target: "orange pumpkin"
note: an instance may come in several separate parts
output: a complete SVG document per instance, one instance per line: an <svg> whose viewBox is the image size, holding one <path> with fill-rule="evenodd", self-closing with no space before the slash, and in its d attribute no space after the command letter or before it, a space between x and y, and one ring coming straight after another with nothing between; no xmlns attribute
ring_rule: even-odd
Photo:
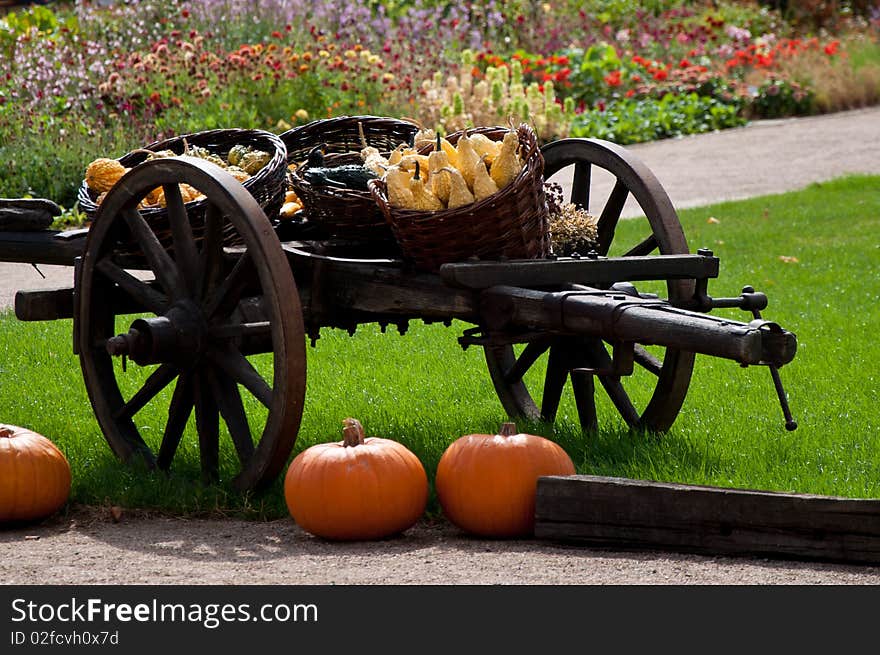
<svg viewBox="0 0 880 655"><path fill-rule="evenodd" d="M62 507L69 497L71 478L69 463L61 451L47 438L35 432L16 426L0 424L0 522L27 521L42 519L54 513Z"/></svg>
<svg viewBox="0 0 880 655"><path fill-rule="evenodd" d="M536 486L538 477L548 475L570 475L575 473L574 463L558 444L537 435L517 433L515 423L504 423L497 435L473 434L462 436L450 445L441 456L436 473L435 486L439 501L446 517L462 530L477 535L492 537L528 536L533 534Z"/></svg>
<svg viewBox="0 0 880 655"><path fill-rule="evenodd" d="M355 419L347 418L343 423L343 441L315 445L301 452L290 464L284 480L285 499L291 515L299 526L309 533L331 540L362 540L377 539L397 534L412 526L424 513L428 496L428 483L424 468L418 458L400 442L376 437L365 438L363 426Z"/></svg>

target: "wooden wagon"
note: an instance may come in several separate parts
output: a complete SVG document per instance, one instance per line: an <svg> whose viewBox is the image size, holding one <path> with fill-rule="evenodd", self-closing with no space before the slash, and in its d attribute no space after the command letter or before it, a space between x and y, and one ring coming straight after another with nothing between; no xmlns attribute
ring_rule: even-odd
<svg viewBox="0 0 880 655"><path fill-rule="evenodd" d="M563 392L570 387L583 429L597 429L596 394L606 393L628 427L661 433L672 425L685 401L696 353L735 360L743 365L770 366L789 429L795 429L776 370L796 356L796 335L760 317L768 298L748 287L736 298L711 298L707 280L718 276L719 259L705 249L692 255L675 210L656 177L627 150L602 140L564 139L543 147L546 178L570 168L572 202L589 207L598 171L610 173L614 186L598 215L598 247L579 256L510 261L466 261L445 263L436 273L417 272L396 256L385 256L373 245L315 237L308 225L271 221L249 192L224 170L203 160L187 157L156 159L132 168L105 198L95 224L81 232L0 233L0 261L73 265L73 288L17 292L15 314L22 321L73 318L74 346L94 413L113 452L125 461L137 456L160 468L169 468L189 419L194 410L203 472L216 478L222 419L238 454L237 488L257 489L278 477L293 450L306 399L306 342L326 326L353 330L364 322L405 326L409 320L470 324L459 338L461 345L483 347L490 377L504 410L511 416L554 422ZM173 391L156 449L148 447L135 417L167 388ZM625 203L632 197L645 215L643 238L631 244L614 244L618 256L608 256ZM136 207L157 186L164 187L170 235L159 235ZM207 210L195 222L178 192L182 182L206 195ZM130 365L150 367L142 385L132 392L120 380ZM737 306L750 313L745 323L709 315L710 309ZM665 293L640 293L636 285L646 280L663 281ZM542 383L529 386L527 373L547 357ZM271 361L271 373L261 372L249 358L262 353ZM266 409L258 423L245 409L253 398ZM631 384L649 392L630 393Z"/></svg>

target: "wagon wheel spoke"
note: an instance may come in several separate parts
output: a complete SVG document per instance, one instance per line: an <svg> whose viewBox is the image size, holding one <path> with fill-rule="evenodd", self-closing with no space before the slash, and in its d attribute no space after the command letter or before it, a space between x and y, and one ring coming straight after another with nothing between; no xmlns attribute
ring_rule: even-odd
<svg viewBox="0 0 880 655"><path fill-rule="evenodd" d="M190 374L182 373L178 378L169 407L168 416L165 427L157 458L157 466L165 471L169 468L180 442L187 423L192 412L194 403L193 392L193 387Z"/></svg>
<svg viewBox="0 0 880 655"><path fill-rule="evenodd" d="M210 379L213 391L220 413L226 424L240 461L242 465L247 465L254 452L254 446L250 429L239 390L235 382L223 375L211 375Z"/></svg>
<svg viewBox="0 0 880 655"><path fill-rule="evenodd" d="M617 180L613 188L598 220L597 227L597 240L599 244L598 251L600 255L607 255L611 243L625 204L629 195L629 191L626 185L621 180Z"/></svg>
<svg viewBox="0 0 880 655"><path fill-rule="evenodd" d="M130 208L122 212L128 226L135 237L151 269L157 280L171 297L179 296L183 290L181 284L175 264L151 228L141 214L136 209Z"/></svg>
<svg viewBox="0 0 880 655"><path fill-rule="evenodd" d="M168 297L163 294L148 283L139 279L113 262L109 257L105 257L97 262L96 267L105 277L114 282L133 299L146 310L158 315L162 314L168 309Z"/></svg>
<svg viewBox="0 0 880 655"><path fill-rule="evenodd" d="M620 376L614 375L598 375L600 382L620 415L630 428L637 428L640 423L640 417L630 398L622 384ZM587 347L588 355L595 368L601 370L610 370L613 365L612 359L602 342L597 339L591 339Z"/></svg>
<svg viewBox="0 0 880 655"><path fill-rule="evenodd" d="M514 363L505 373L505 380L509 383L513 383L521 380L527 371L535 364L539 357L549 349L552 342L548 339L533 341L528 343Z"/></svg>
<svg viewBox="0 0 880 655"><path fill-rule="evenodd" d="M593 432L598 431L598 421L595 400L595 388L594 377L590 372L574 370L571 373L571 379L572 387L581 427L584 431Z"/></svg>
<svg viewBox="0 0 880 655"><path fill-rule="evenodd" d="M227 315L232 311L239 300L253 272L253 261L246 250L237 260L229 274L213 289L208 293L204 302L203 311L206 318L210 319L218 315Z"/></svg>
<svg viewBox="0 0 880 655"><path fill-rule="evenodd" d="M658 249L659 245L655 235L650 235L638 244L623 254L624 257L635 256L645 256Z"/></svg>
<svg viewBox="0 0 880 655"><path fill-rule="evenodd" d="M179 185L175 184L167 184L163 187L172 233L174 257L184 285L189 295L194 293L197 280L197 250L191 226L181 193Z"/></svg>
<svg viewBox="0 0 880 655"><path fill-rule="evenodd" d="M635 343L634 350L634 361L640 365L646 370L656 376L661 375L662 365L662 361L651 353L641 345Z"/></svg>
<svg viewBox="0 0 880 655"><path fill-rule="evenodd" d="M144 407L172 381L178 374L177 368L169 364L162 364L153 371L139 390L121 407L115 413L116 419L131 418Z"/></svg>
<svg viewBox="0 0 880 655"><path fill-rule="evenodd" d="M202 474L207 481L216 481L219 477L219 410L210 384L211 372L204 368L194 375L194 388L196 423L198 434Z"/></svg>
<svg viewBox="0 0 880 655"><path fill-rule="evenodd" d="M589 210L591 174L591 163L584 161L580 161L575 164L570 201L580 208Z"/></svg>
<svg viewBox="0 0 880 655"><path fill-rule="evenodd" d="M201 256L200 271L201 275L198 282L198 286L203 296L215 287L221 272L223 255L222 248L223 240L222 229L224 217L221 210L212 204L207 207L205 219L205 231Z"/></svg>
<svg viewBox="0 0 880 655"><path fill-rule="evenodd" d="M558 343L550 348L545 376L541 408L541 415L544 420L551 422L555 420L564 387L569 373L568 348Z"/></svg>
<svg viewBox="0 0 880 655"><path fill-rule="evenodd" d="M207 353L210 358L224 373L243 386L268 409L272 403L273 390L245 356L235 348L214 348Z"/></svg>

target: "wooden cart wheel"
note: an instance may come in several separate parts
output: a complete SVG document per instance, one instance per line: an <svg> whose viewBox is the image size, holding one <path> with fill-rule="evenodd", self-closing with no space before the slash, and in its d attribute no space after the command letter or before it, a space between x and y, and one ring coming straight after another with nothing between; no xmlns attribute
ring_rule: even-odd
<svg viewBox="0 0 880 655"><path fill-rule="evenodd" d="M658 432L666 431L677 417L686 395L694 363L694 353L667 348L660 354L637 344L633 376L595 375L583 372L584 368L607 369L611 359L608 346L599 339L562 336L530 341L518 355L508 344L489 345L485 350L489 371L499 398L510 416L554 422L565 385L570 380L581 425L586 430L597 430L595 387L596 378L625 423L632 428ZM621 256L648 255L657 251L661 254L683 254L688 252L688 246L677 215L667 195L656 178L642 162L624 149L610 142L594 139L563 139L543 147L546 180L566 167L573 167L571 201L598 216L599 255L609 254L624 206L629 196L637 200L646 218L640 219L645 225L644 238L632 244L614 244L614 254ZM543 360L546 353L546 370L543 380L540 409L534 399L538 396L528 389L524 377L531 368ZM613 176L613 187L603 205L598 208L593 187L597 171L605 171ZM666 285L669 300L693 297L694 280L668 280Z"/></svg>
<svg viewBox="0 0 880 655"><path fill-rule="evenodd" d="M236 472L233 483L240 490L256 489L276 479L292 450L301 420L305 389L306 359L303 320L298 293L289 264L264 212L246 189L224 170L197 158L156 159L135 167L108 193L90 230L77 279L75 333L86 388L98 422L113 452L124 461L141 454L150 466L169 468L194 409L203 477L212 482L220 477L221 439L230 438L236 454L229 457ZM159 186L167 199L168 225L159 230L138 211L139 202ZM188 184L206 196L206 212L198 215L184 204L178 183ZM120 257L121 245L133 243L140 249L143 272L131 271ZM158 411L165 425L148 424Z"/></svg>

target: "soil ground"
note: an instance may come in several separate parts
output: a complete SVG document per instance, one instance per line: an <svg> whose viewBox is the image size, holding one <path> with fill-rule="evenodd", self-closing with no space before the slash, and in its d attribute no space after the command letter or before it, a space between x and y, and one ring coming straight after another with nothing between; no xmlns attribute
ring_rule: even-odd
<svg viewBox="0 0 880 655"><path fill-rule="evenodd" d="M619 584L787 585L791 584L880 585L880 568L776 559L713 557L673 553L598 550L536 540L496 541L469 538L445 522L423 521L400 537L376 543L337 544L310 537L289 520L266 522L174 518L127 511L119 519L103 508L75 508L39 524L0 531L0 582L7 584ZM880 107L817 117L760 122L728 131L639 145L630 148L658 177L677 209L791 190L849 173L880 173ZM71 285L71 268L43 266L44 279L28 264L0 264L0 310L10 306L16 290Z"/></svg>

